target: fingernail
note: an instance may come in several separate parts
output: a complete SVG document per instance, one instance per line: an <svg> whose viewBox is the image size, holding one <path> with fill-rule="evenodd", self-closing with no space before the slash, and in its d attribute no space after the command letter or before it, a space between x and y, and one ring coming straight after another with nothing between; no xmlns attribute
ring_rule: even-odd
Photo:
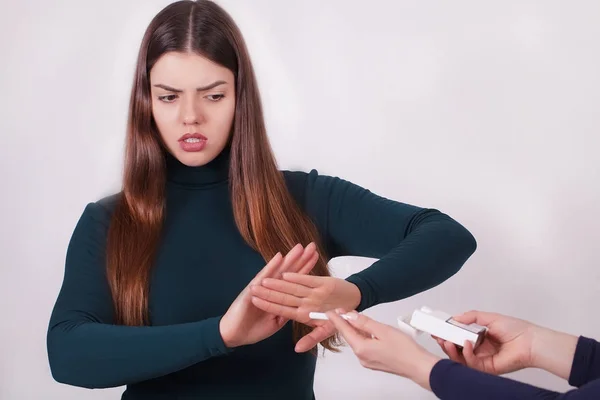
<svg viewBox="0 0 600 400"><path fill-rule="evenodd" d="M342 308L339 308L335 309L335 311L337 314L341 314L345 312L344 311Z"/></svg>
<svg viewBox="0 0 600 400"><path fill-rule="evenodd" d="M345 314L348 318L348 319L353 320L357 320L358 318L358 313L356 311L352 311Z"/></svg>

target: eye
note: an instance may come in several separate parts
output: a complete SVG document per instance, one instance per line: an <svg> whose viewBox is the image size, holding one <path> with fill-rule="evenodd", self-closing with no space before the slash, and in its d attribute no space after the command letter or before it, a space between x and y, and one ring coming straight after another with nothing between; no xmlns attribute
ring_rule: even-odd
<svg viewBox="0 0 600 400"><path fill-rule="evenodd" d="M223 94L212 94L205 97L210 101L215 102L216 102L220 100L225 97Z"/></svg>
<svg viewBox="0 0 600 400"><path fill-rule="evenodd" d="M178 96L176 95L165 95L163 96L158 96L158 99L163 102L167 103L171 103L176 100Z"/></svg>

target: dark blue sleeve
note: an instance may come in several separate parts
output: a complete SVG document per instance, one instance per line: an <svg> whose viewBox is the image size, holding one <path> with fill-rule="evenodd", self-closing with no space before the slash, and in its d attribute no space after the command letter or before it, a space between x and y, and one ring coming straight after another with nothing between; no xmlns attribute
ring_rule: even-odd
<svg viewBox="0 0 600 400"><path fill-rule="evenodd" d="M117 387L169 374L209 358L227 354L233 351L225 347L219 329L220 316L200 321L166 326L127 326L115 325L110 290L105 274L105 253L106 239L110 217L102 205L90 203L85 209L74 231L67 250L65 272L61 289L52 312L47 334L47 352L52 375L56 381L70 385L91 388Z"/></svg>
<svg viewBox="0 0 600 400"><path fill-rule="evenodd" d="M591 381L600 379L600 343L590 338L580 336L578 340L571 371L569 379L569 384L576 387L579 387Z"/></svg>
<svg viewBox="0 0 600 400"><path fill-rule="evenodd" d="M361 311L377 304L400 300L431 288L446 280L459 270L476 249L476 241L468 230L449 216L437 210L415 206L381 197L357 185L336 177L320 175L315 169L308 174L301 172L286 172L286 179L291 192L316 224L330 257L349 255L378 258L370 267L346 279L358 286L361 293L361 302L357 309Z"/></svg>
<svg viewBox="0 0 600 400"><path fill-rule="evenodd" d="M569 381L571 385L579 387L564 393L560 393L540 388L510 379L491 375L466 367L447 359L439 361L432 370L430 376L430 386L435 395L442 400L465 400L486 399L490 400L511 399L544 399L569 400L600 399L600 365L597 357L599 346L598 342L580 336L576 351Z"/></svg>

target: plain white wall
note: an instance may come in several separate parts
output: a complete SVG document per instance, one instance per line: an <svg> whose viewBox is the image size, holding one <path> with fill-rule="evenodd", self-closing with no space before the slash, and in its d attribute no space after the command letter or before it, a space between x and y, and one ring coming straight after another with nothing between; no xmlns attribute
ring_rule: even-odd
<svg viewBox="0 0 600 400"><path fill-rule="evenodd" d="M317 169L322 173L340 176L387 197L445 211L471 229L480 247L458 275L436 288L400 302L375 307L367 313L388 323L424 304L453 313L478 308L520 316L564 331L600 338L599 304L600 256L598 252L600 212L600 119L598 113L600 102L600 4L597 0L553 1L391 1L326 0L300 1L260 0L247 1L221 0L221 4L234 16L246 37L260 81L270 136L281 168ZM0 4L1 132L2 158L0 306L0 399L117 399L122 388L92 391L56 384L49 374L45 343L48 318L62 280L66 245L85 204L113 190L118 183L128 97L135 57L146 23L169 1L141 0L91 2L30 0ZM434 397L402 378L363 369L349 351L319 359L315 388L318 399L428 399ZM526 371L512 376L550 388L565 390L568 385L540 371ZM342 276L367 266L373 259L345 258L332 261L335 273ZM423 344L440 354L431 340Z"/></svg>

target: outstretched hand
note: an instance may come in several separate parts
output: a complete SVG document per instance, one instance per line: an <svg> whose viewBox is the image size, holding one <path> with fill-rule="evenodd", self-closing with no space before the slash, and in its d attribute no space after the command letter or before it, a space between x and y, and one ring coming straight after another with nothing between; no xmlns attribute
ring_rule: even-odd
<svg viewBox="0 0 600 400"><path fill-rule="evenodd" d="M361 294L357 286L350 282L339 278L308 275L306 271L300 271L296 273L292 272L284 273L281 278L264 278L260 285L252 286L251 291L253 297L252 301L254 305L264 311L314 327L313 331L299 340L296 346L296 352L304 352L313 348L319 343L336 333L336 329L330 321L320 321L311 320L308 313L316 311L325 311L337 308L355 309L361 301Z"/></svg>
<svg viewBox="0 0 600 400"><path fill-rule="evenodd" d="M352 312L346 314L349 318L346 322L338 313L344 313L343 309L335 312L327 312L328 317L352 349L362 365L367 368L392 373L410 379L430 391L429 378L431 370L440 358L427 351L417 343L409 336L394 327L376 321L364 315Z"/></svg>
<svg viewBox="0 0 600 400"><path fill-rule="evenodd" d="M283 327L288 320L284 317L267 312L255 306L252 301L251 287L259 284L264 278L279 278L283 272L296 272L307 273L311 271L318 259L318 255L315 244L311 243L305 248L298 243L284 258L279 252L269 262L256 276L236 298L220 321L219 329L225 345L230 348L255 343L270 337Z"/></svg>
<svg viewBox="0 0 600 400"><path fill-rule="evenodd" d="M467 341L461 351L453 343L434 337L442 349L452 360L490 374L499 375L515 371L532 366L532 351L534 332L534 325L526 321L500 314L477 311L471 311L453 318L457 321L467 325L473 323L487 327L488 331L482 343L474 350L471 342Z"/></svg>

